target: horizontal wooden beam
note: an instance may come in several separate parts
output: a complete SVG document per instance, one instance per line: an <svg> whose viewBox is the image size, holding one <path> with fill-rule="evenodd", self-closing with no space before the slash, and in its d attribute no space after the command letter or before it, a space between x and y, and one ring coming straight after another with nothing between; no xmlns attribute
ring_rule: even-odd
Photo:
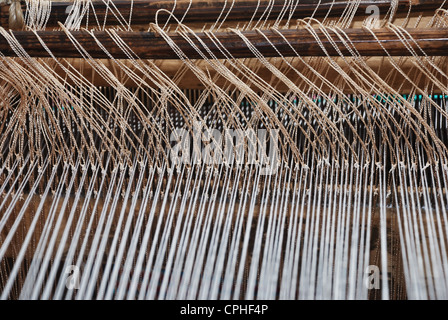
<svg viewBox="0 0 448 320"><path fill-rule="evenodd" d="M188 23L212 23L225 17L227 21L248 21L252 18L256 21L261 18L266 18L268 11L270 19L275 19L284 14L284 17L289 17L290 13L293 19L308 17L312 15L316 17L333 16L340 16L354 2L346 0L300 0L291 12L291 5L285 13L285 1L255 0L236 0L232 1L218 0L193 0L190 4L190 0L133 0L113 0L110 5L102 1L91 1L89 12L83 22L89 21L92 26L98 24L103 25L105 20L107 25L114 25L126 22L130 20L132 25L141 25L155 22L156 12L163 9L173 12L178 19L184 17L183 22ZM51 2L51 12L46 26L57 26L58 22L65 22L71 10L71 2ZM391 0L361 0L355 14L362 15L366 14L366 8L372 5L377 6L380 10L380 15L384 16L391 7ZM442 0L412 0L412 7L414 12L433 11L441 6L445 2ZM0 12L0 22L3 27L7 27L8 15L8 9L5 5ZM409 0L398 0L397 13L409 11ZM165 23L170 15L165 12L160 12L158 18L159 23Z"/></svg>
<svg viewBox="0 0 448 320"><path fill-rule="evenodd" d="M295 56L296 52L302 56L337 56L341 53L345 56L351 55L350 51L337 35L329 30L329 38L320 30L314 30L321 43L321 46L308 30L300 29L276 31L271 30L261 31L247 31L242 33L247 40L265 57L283 56ZM409 56L413 54L406 47L404 42L393 32L387 29L378 29L374 30L375 37L367 30L357 28L355 29L345 29L344 33L361 56ZM173 50L161 36L151 32L117 32L118 36L125 42L140 59L179 59ZM207 47L215 57L221 59L227 57L222 51L223 47L235 58L255 57L253 53L243 39L236 33L230 31L214 34L221 44L221 48L204 33L199 33L189 36L193 42L208 59L212 56L206 52L200 41ZM448 27L439 29L406 29L415 41L408 41L417 55L422 55L420 48L429 56L448 56ZM62 31L37 31L38 35L55 57L64 58L83 58L68 36ZM48 53L43 47L34 33L29 31L10 31L13 35L31 57L50 57ZM87 31L73 31L70 35L94 58L110 58ZM107 32L97 31L93 35L115 59L124 59L128 57ZM200 59L204 57L183 37L173 33L170 38L189 59ZM6 56L15 56L15 53L5 38L0 35L0 52Z"/></svg>

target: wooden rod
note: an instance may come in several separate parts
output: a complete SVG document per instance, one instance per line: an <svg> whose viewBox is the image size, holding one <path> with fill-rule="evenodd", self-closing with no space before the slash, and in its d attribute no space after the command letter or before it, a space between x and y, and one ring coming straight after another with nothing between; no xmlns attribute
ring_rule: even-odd
<svg viewBox="0 0 448 320"><path fill-rule="evenodd" d="M290 45L302 56L322 56L326 55L314 37L306 30L290 30L279 30L280 34L271 30L259 32L253 31L242 32L264 57L276 57L279 51L283 56L296 56ZM406 48L404 43L391 31L387 29L376 29L374 32L379 42L368 31L361 29L344 29L346 34L361 56L386 56L385 48L390 56L410 56L411 52ZM116 32L140 59L178 59L177 55L162 37L151 32ZM448 56L448 27L439 29L406 29L424 53L430 56ZM55 56L61 58L83 58L64 31L40 31L36 32ZM255 56L238 34L230 32L215 33L216 37L234 58L254 57ZM45 57L49 56L33 32L27 31L10 31L31 57ZM110 58L107 54L99 47L90 34L85 31L74 31L70 33L93 58ZM93 33L98 40L109 52L115 59L127 59L126 55L107 33L102 31ZM170 37L189 59L199 59L203 58L191 44L181 36L177 34L170 34ZM218 59L227 58L212 40L204 32L197 35ZM321 31L315 30L329 56L338 56L339 54L330 41ZM330 32L331 39L344 56L349 56L350 52L335 33ZM14 52L4 37L0 35L0 52L6 56L16 56ZM418 55L423 54L414 42L409 42ZM195 45L205 51L199 41L191 36ZM209 54L204 53L208 59Z"/></svg>
<svg viewBox="0 0 448 320"><path fill-rule="evenodd" d="M113 0L113 5L108 6L102 1L91 1L91 6L87 15L90 25L103 24L106 18L107 25L114 25L129 21L132 12L131 24L136 25L154 23L157 10L164 9L172 12L179 20L187 13L182 22L189 23L211 23L226 16L226 21L248 21L252 18L256 19L265 18L269 11L269 17L275 19L286 12L284 7L285 1L253 0L236 0L232 1L218 0L195 0L190 4L190 0L177 0L174 8L175 0L136 0L132 2L128 0ZM314 14L314 17L340 16L352 2L344 0L300 0L292 14L293 19L309 17ZM55 26L60 22L64 22L71 10L69 2L52 2L51 13L47 25ZM387 13L391 5L391 0L362 0L355 14L362 15L366 14L366 8L372 5L379 7L382 18ZM442 0L412 0L412 12L434 11L445 2ZM409 9L409 0L398 0L397 13L407 13ZM7 26L8 16L8 5L1 8L0 22L3 27ZM161 12L157 18L160 23L165 23L169 15ZM288 9L284 17L288 17L290 10Z"/></svg>

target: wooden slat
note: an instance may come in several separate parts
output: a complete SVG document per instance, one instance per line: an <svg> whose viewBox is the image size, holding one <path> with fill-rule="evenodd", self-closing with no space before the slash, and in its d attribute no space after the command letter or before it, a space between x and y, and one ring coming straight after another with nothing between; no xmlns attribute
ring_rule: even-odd
<svg viewBox="0 0 448 320"><path fill-rule="evenodd" d="M271 30L259 32L253 31L245 31L244 35L259 51L264 57L273 57L278 56L279 52L284 56L296 56L295 50L300 56L325 56L326 54L314 37L308 30L281 30L280 34ZM405 47L404 42L388 29L378 29L374 31L378 40L368 31L357 28L344 31L361 56L384 56L388 54L394 56L409 56L413 54ZM172 49L162 37L151 32L116 32L140 59L179 59ZM418 55L422 54L417 45L429 56L448 56L448 28L441 29L406 29L415 41L410 43ZM56 57L75 58L82 58L79 52L63 31L41 31L36 32ZM254 57L254 55L240 36L232 32L215 33L216 37L234 58ZM10 31L31 57L49 57L48 53L42 46L33 32L25 31ZM90 34L85 31L75 31L71 33L81 46L94 58L110 58L107 54L99 47ZM94 33L99 42L105 47L114 58L121 59L127 59L126 55L106 32L100 31ZM200 59L204 57L181 36L176 34L170 34L171 38L189 59ZM205 33L198 33L197 36L219 60L226 57L213 41ZM320 30L315 30L317 36L320 40L328 55L335 56L340 55L329 39ZM349 56L350 52L336 34L330 31L330 38L344 56ZM8 57L15 55L6 39L0 36L0 52ZM203 49L199 40L191 36L195 45ZM204 53L210 59L210 54Z"/></svg>
<svg viewBox="0 0 448 320"><path fill-rule="evenodd" d="M97 21L102 25L106 17L107 25L115 25L129 20L132 7L132 15L131 24L136 25L146 24L155 22L155 15L158 10L163 9L173 12L176 17L180 19L188 11L184 18L183 22L188 23L194 22L207 23L214 23L219 17L223 18L226 14L226 21L247 21L252 18L256 19L266 18L266 12L269 11L269 17L275 19L284 12L285 1L253 0L237 0L233 1L217 0L193 0L191 4L189 0L177 0L174 8L175 0L137 0L132 2L128 0L113 0L114 6L108 6L102 1L92 1L90 10L87 16L91 25L95 25ZM314 14L315 17L334 16L340 16L353 1L341 0L334 1L330 0L300 0L292 15L293 19L308 17ZM58 22L64 22L68 16L70 3L66 2L52 2L51 14L48 21L47 26L56 26ZM371 5L379 6L381 16L385 15L391 7L391 0L361 0L355 14L360 15L366 14L366 8ZM412 0L412 7L414 12L433 11L444 3L443 0ZM398 0L397 13L409 11L409 0ZM0 20L5 28L8 13L7 8L2 10ZM164 23L170 15L160 12L158 18L159 23ZM285 16L286 18L290 13L289 8ZM113 14L119 12L118 18Z"/></svg>

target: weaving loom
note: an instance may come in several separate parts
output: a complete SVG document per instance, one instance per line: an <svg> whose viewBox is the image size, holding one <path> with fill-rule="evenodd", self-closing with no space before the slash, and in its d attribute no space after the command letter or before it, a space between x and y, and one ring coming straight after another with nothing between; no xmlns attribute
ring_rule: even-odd
<svg viewBox="0 0 448 320"><path fill-rule="evenodd" d="M433 0L299 0L156 0L130 0L57 2L40 0L3 1L0 13L0 299L448 299L448 160L448 63L448 13L445 1Z"/></svg>

